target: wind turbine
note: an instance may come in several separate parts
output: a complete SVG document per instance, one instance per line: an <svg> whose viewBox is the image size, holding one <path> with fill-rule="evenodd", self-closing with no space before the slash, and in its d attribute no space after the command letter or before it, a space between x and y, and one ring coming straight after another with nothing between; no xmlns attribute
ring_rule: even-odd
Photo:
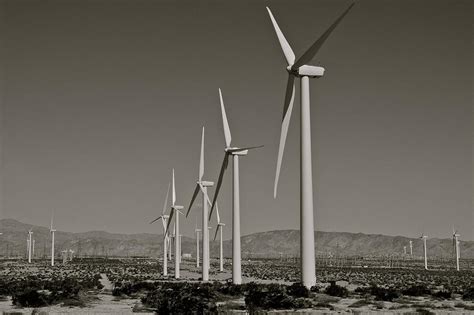
<svg viewBox="0 0 474 315"><path fill-rule="evenodd" d="M201 229L198 229L197 222L197 216L196 218L195 232L196 236L196 267L199 268L200 266L200 261L199 244L199 238L200 240L199 234L201 231Z"/></svg>
<svg viewBox="0 0 474 315"><path fill-rule="evenodd" d="M51 219L50 230L52 246L51 249L51 266L54 266L55 252L55 234L56 230L53 228L54 210L52 213Z"/></svg>
<svg viewBox="0 0 474 315"><path fill-rule="evenodd" d="M161 219L163 228L164 239L163 242L163 276L167 276L167 250L168 252L167 246L169 241L168 234L166 230L167 220L169 219L169 215L166 215L165 212L167 208L167 204L169 193L170 188L170 184L169 183L168 187L162 212L162 214L157 218L150 222L151 225L153 223L160 219Z"/></svg>
<svg viewBox="0 0 474 315"><path fill-rule="evenodd" d="M427 261L427 250L426 241L428 237L429 236L427 236L422 233L420 237L423 241L424 257L424 266L425 270L428 270Z"/></svg>
<svg viewBox="0 0 474 315"><path fill-rule="evenodd" d="M311 143L310 101L309 86L309 78L319 78L323 76L325 70L323 67L307 65L319 50L325 41L340 22L349 11L354 4L351 4L335 22L323 33L319 39L314 42L304 54L295 61L295 54L284 36L269 8L267 7L269 15L282 49L288 64L287 70L288 74L288 79L283 114L274 188L274 197L276 198L281 165L289 125L292 111L295 92L295 78L301 78L301 104L300 127L300 215L301 272L302 282L308 288L316 284L315 267L314 236L313 209L312 166Z"/></svg>
<svg viewBox="0 0 474 315"><path fill-rule="evenodd" d="M211 217L213 210L216 205L216 201L219 193L225 171L228 165L229 156L232 156L233 162L233 187L232 228L232 280L233 284L241 284L242 280L241 273L241 255L240 232L240 203L239 180L239 156L243 156L247 155L249 150L262 147L263 145L259 146L238 148L240 147L232 147L231 142L232 138L225 110L221 89L219 89L220 102L222 115L224 133L226 146L224 150L225 152L224 158L220 172L212 205L209 217Z"/></svg>
<svg viewBox="0 0 474 315"><path fill-rule="evenodd" d="M180 274L180 259L178 256L180 252L179 235L180 235L179 230L179 215L184 207L176 204L176 196L175 181L174 168L172 174L172 205L170 211L170 216L167 225L165 235L168 233L169 225L174 215L175 217L175 278L179 280Z"/></svg>
<svg viewBox="0 0 474 315"><path fill-rule="evenodd" d="M219 213L218 208L216 208L217 224L216 233L215 231L214 240L215 242L218 233L220 230L219 249L219 260L220 272L222 272L224 271L223 262L223 228L225 225L225 224L221 222Z"/></svg>
<svg viewBox="0 0 474 315"><path fill-rule="evenodd" d="M33 233L31 229L28 232L28 263L31 263L32 257L32 245L33 241L32 240L32 235Z"/></svg>
<svg viewBox="0 0 474 315"><path fill-rule="evenodd" d="M411 239L409 242L410 252L410 256L413 256L413 243Z"/></svg>
<svg viewBox="0 0 474 315"><path fill-rule="evenodd" d="M205 130L204 125L202 129L201 145L200 158L198 179L196 183L196 186L191 199L186 216L186 218L189 214L193 204L200 190L202 193L203 200L202 221L202 249L203 253L202 274L202 281L209 281L209 265L210 267L209 258L209 237L208 214L208 205L211 205L211 203L207 193L207 188L211 187L215 184L210 181L206 181L202 179L204 174L204 136Z"/></svg>
<svg viewBox="0 0 474 315"><path fill-rule="evenodd" d="M453 228L453 248L455 253L456 263L456 270L458 271L460 270L459 263L460 256L459 247L460 242L459 240L460 234Z"/></svg>

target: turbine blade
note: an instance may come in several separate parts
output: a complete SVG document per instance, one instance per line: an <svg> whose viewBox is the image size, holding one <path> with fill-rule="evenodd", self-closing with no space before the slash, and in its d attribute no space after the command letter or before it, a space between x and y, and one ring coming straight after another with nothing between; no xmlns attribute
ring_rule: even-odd
<svg viewBox="0 0 474 315"><path fill-rule="evenodd" d="M168 233L169 227L173 217L174 213L174 209L172 208L170 212L170 216L168 220L166 229L165 231L165 235L169 234Z"/></svg>
<svg viewBox="0 0 474 315"><path fill-rule="evenodd" d="M288 131L292 112L295 92L294 76L289 75L285 99L283 119L282 121L279 148L277 162L276 173L274 185L274 198L276 198L279 178L285 145Z"/></svg>
<svg viewBox="0 0 474 315"><path fill-rule="evenodd" d="M295 60L295 55L291 47L283 34L276 21L269 7L266 7L270 17L272 23L279 41L283 52L287 61L288 65L291 66L294 64Z"/></svg>
<svg viewBox="0 0 474 315"><path fill-rule="evenodd" d="M163 208L162 215L164 215L166 210L168 206L167 205L167 201L169 196L170 184L172 183L169 183L167 190L166 196L165 199Z"/></svg>
<svg viewBox="0 0 474 315"><path fill-rule="evenodd" d="M227 167L228 163L229 154L227 152L224 157L224 159L221 168L217 184L216 185L216 189L215 191L213 200L209 216L209 218L211 218L213 210L216 205L216 201L221 187L224 174Z"/></svg>
<svg viewBox="0 0 474 315"><path fill-rule="evenodd" d="M201 185L197 184L193 193L191 201L189 205L187 213L186 212L186 216L187 218L189 214L194 201L195 201L196 198L198 193L199 193L200 186Z"/></svg>
<svg viewBox="0 0 474 315"><path fill-rule="evenodd" d="M217 205L216 206L216 210L217 224L220 224L220 218L219 211Z"/></svg>
<svg viewBox="0 0 474 315"><path fill-rule="evenodd" d="M201 148L200 160L199 169L199 181L201 181L204 174L204 135L205 129L203 125L202 131Z"/></svg>
<svg viewBox="0 0 474 315"><path fill-rule="evenodd" d="M296 69L309 62L315 55L319 50L326 40L341 21L354 5L356 3L352 3L342 14L321 36L321 37L314 42L312 46L310 46L308 50L296 61L292 67L292 69Z"/></svg>
<svg viewBox="0 0 474 315"><path fill-rule="evenodd" d="M175 180L174 169L173 167L172 174L172 205L174 206L176 201L176 197L175 184Z"/></svg>
<svg viewBox="0 0 474 315"><path fill-rule="evenodd" d="M167 230L166 229L166 220L163 216L161 217L162 221L161 219L163 227L163 231Z"/></svg>
<svg viewBox="0 0 474 315"><path fill-rule="evenodd" d="M162 216L160 216L150 222L148 223L151 224L162 218Z"/></svg>
<svg viewBox="0 0 474 315"><path fill-rule="evenodd" d="M214 237L214 241L215 241L219 230L221 227L219 224L216 229L216 231Z"/></svg>
<svg viewBox="0 0 474 315"><path fill-rule="evenodd" d="M232 140L230 129L227 118L224 105L221 89L219 87L219 92L221 108L223 123L224 135L225 137L226 147L230 147L231 143L231 138Z"/></svg>

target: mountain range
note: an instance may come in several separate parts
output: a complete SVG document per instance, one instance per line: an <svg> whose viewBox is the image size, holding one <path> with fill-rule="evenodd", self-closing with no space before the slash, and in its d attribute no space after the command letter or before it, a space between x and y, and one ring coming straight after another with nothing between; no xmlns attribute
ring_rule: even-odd
<svg viewBox="0 0 474 315"><path fill-rule="evenodd" d="M56 243L56 253L60 254L61 250L72 249L79 256L141 256L158 257L162 255L163 236L159 234L142 233L138 234L124 234L110 233L103 231L94 231L79 233L57 231L55 235ZM317 255L375 256L394 255L402 255L404 246L409 250L409 241L413 240L413 255L422 256L422 241L418 238L357 233L315 231L315 247ZM0 219L0 230L3 234L0 238L0 256L26 256L26 242L28 230L32 229L35 242L35 257L49 256L51 245L50 228L23 223L13 219ZM254 257L291 257L298 256L299 250L299 230L276 230L250 234L241 237L243 259ZM453 239L446 239L428 238L427 245L429 255L439 257L453 257ZM194 256L196 251L196 239L182 236L182 252ZM461 258L474 258L474 241L461 241L460 248ZM223 245L225 257L231 257L232 245L231 240L225 240ZM211 256L218 257L218 241L211 241L210 249ZM211 231L210 238L214 237Z"/></svg>

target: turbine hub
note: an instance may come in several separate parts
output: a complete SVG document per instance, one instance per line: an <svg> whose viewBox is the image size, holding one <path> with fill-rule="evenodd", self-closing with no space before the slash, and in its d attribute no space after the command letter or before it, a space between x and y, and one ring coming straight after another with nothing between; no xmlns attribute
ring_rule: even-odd
<svg viewBox="0 0 474 315"><path fill-rule="evenodd" d="M197 183L202 185L204 187L212 187L214 184L214 182L210 181L198 181Z"/></svg>

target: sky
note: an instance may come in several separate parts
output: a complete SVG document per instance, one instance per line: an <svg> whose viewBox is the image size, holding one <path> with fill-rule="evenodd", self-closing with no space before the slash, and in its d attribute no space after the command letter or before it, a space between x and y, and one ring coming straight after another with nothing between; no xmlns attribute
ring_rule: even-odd
<svg viewBox="0 0 474 315"><path fill-rule="evenodd" d="M206 126L205 180L216 181L224 153L224 139L218 93L222 89L234 146L265 145L240 159L241 209L241 233L246 234L262 231L299 228L299 98L297 94L284 157L277 200L272 197L286 78L286 63L264 6L269 6L297 56L301 55L351 2L343 0L293 1L126 1L116 0L24 1L2 0L0 5L1 171L0 218L12 218L28 223L47 226L54 208L56 229L75 232L97 230L121 233L161 233L161 226L147 223L161 213L172 168L175 168L178 204L188 206L198 174L201 127ZM472 41L472 1L406 0L360 0L332 34L310 64L326 67L325 76L310 81L311 102L314 221L316 230L370 233L416 237L423 232L431 237L449 238L454 224L464 240L474 240L473 188ZM231 236L232 168L228 168L219 199L226 240ZM182 224L183 235L192 236L200 209L196 207Z"/></svg>

